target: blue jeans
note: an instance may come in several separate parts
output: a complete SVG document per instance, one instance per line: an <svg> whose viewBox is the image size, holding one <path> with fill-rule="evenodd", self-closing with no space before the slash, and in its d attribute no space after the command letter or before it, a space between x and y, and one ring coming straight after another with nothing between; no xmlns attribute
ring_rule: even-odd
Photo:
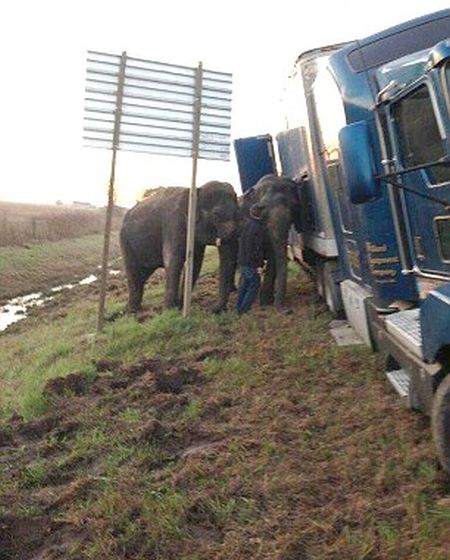
<svg viewBox="0 0 450 560"><path fill-rule="evenodd" d="M260 283L260 277L256 268L247 266L240 266L240 279L238 291L238 295L237 310L239 314L247 313L256 299Z"/></svg>

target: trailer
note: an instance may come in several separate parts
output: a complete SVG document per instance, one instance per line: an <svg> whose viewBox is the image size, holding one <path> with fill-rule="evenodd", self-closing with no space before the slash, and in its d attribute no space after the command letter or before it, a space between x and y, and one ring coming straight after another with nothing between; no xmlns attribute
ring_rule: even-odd
<svg viewBox="0 0 450 560"><path fill-rule="evenodd" d="M384 353L387 377L408 405L431 416L434 441L442 467L450 473L450 361L450 10L442 10L404 23L361 40L314 49L299 55L288 81L285 104L287 128L276 135L280 173L298 181L303 213L302 247L295 248L315 271L317 287L333 314L344 313L349 321L370 348Z"/></svg>

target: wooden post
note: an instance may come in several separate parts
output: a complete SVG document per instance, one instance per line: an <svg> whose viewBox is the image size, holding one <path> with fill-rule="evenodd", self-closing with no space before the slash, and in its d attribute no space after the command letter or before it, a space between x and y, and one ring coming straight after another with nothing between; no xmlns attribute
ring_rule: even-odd
<svg viewBox="0 0 450 560"><path fill-rule="evenodd" d="M97 327L97 332L102 332L104 324L104 313L106 294L109 252L110 244L111 228L115 194L114 191L115 175L116 159L120 136L120 125L122 110L123 93L127 55L125 51L122 54L119 70L116 101L113 139L111 169L108 192L108 203L106 211L104 238L101 275L100 292Z"/></svg>
<svg viewBox="0 0 450 560"><path fill-rule="evenodd" d="M190 311L192 290L194 249L195 241L196 210L197 202L197 189L196 185L197 165L199 150L200 126L202 98L201 100L202 89L203 69L202 62L199 62L195 76L195 90L193 110L193 125L192 148L192 171L191 186L189 196L189 202L186 246L185 277L183 307L183 317L187 317Z"/></svg>

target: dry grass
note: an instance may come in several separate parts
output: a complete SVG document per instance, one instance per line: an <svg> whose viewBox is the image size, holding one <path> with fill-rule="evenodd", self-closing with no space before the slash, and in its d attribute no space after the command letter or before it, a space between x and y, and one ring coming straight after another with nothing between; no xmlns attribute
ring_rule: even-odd
<svg viewBox="0 0 450 560"><path fill-rule="evenodd" d="M35 242L48 241L53 241L90 234L101 233L104 227L105 210L96 208L82 208L74 206L56 206L0 202L0 246L21 246ZM122 209L116 209L113 224L113 229L119 228L123 214Z"/></svg>

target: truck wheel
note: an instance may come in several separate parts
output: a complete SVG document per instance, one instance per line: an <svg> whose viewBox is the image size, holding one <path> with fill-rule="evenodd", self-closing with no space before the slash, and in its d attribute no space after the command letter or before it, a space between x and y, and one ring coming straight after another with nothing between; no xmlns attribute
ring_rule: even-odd
<svg viewBox="0 0 450 560"><path fill-rule="evenodd" d="M435 445L441 465L446 472L450 474L450 375L447 375L440 384L434 395L432 410L431 414L432 432Z"/></svg>
<svg viewBox="0 0 450 560"><path fill-rule="evenodd" d="M340 288L333 279L333 272L336 266L331 262L326 262L323 267L323 296L329 309L333 314L334 316L339 317L343 316L343 303Z"/></svg>
<svg viewBox="0 0 450 560"><path fill-rule="evenodd" d="M319 261L316 266L316 274L315 278L316 290L318 294L321 298L324 298L324 265L322 261Z"/></svg>

